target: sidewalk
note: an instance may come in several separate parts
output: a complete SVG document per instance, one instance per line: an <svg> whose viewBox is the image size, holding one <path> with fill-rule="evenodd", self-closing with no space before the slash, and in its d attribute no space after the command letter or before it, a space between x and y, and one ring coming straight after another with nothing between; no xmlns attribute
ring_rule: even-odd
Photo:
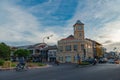
<svg viewBox="0 0 120 80"><path fill-rule="evenodd" d="M28 67L28 69L33 69L44 68L53 67L50 65L46 65L46 66L34 67ZM1 71L14 70L15 68L16 67L6 68L1 68L0 66L0 71Z"/></svg>

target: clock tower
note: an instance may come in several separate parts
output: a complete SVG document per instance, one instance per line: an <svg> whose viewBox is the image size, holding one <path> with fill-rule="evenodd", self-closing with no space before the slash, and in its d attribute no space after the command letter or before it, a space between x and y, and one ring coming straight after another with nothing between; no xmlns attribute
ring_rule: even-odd
<svg viewBox="0 0 120 80"><path fill-rule="evenodd" d="M79 40L84 40L84 25L80 20L76 20L78 21L73 25L74 29L74 38L78 39Z"/></svg>

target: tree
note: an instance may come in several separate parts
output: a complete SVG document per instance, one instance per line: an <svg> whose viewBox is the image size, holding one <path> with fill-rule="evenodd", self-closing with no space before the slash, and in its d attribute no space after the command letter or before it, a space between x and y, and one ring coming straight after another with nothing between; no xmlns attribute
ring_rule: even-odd
<svg viewBox="0 0 120 80"><path fill-rule="evenodd" d="M15 56L20 57L24 57L25 58L29 56L30 55L30 51L25 49L19 49L15 51L14 54Z"/></svg>
<svg viewBox="0 0 120 80"><path fill-rule="evenodd" d="M0 43L0 58L3 59L7 60L10 59L10 47L4 43Z"/></svg>

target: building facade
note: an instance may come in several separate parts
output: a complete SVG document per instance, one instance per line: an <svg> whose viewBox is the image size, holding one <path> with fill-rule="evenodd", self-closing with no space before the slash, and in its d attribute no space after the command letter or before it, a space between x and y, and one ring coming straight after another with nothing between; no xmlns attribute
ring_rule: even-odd
<svg viewBox="0 0 120 80"><path fill-rule="evenodd" d="M98 58L98 59L104 56L105 51L103 46L101 46L103 45L93 40L89 39L86 38L86 40L90 41L91 42L92 42L93 55L94 58Z"/></svg>
<svg viewBox="0 0 120 80"><path fill-rule="evenodd" d="M84 24L79 20L73 25L74 31L74 35L71 35L66 38L62 39L58 41L58 50L57 59L62 63L69 62L73 63L77 63L78 59L83 60L87 59L88 58L93 58L93 52L92 41L90 41L86 39L85 40L84 28Z"/></svg>
<svg viewBox="0 0 120 80"><path fill-rule="evenodd" d="M14 48L13 46L13 50L15 50L11 52L11 61L16 60L16 57L14 55L14 51L20 49L25 49L29 50L31 55L28 57L32 58L32 61L35 62L55 62L56 60L57 46L55 45L48 45L44 43L38 43L33 45L19 46Z"/></svg>
<svg viewBox="0 0 120 80"><path fill-rule="evenodd" d="M30 59L34 62L47 62L48 60L48 45L44 43L40 43L32 45L19 46L14 48L13 46L13 51L11 53L11 61L16 61L17 59L17 58L14 54L15 51L19 49L26 49L30 51L30 56L28 57L33 59Z"/></svg>
<svg viewBox="0 0 120 80"><path fill-rule="evenodd" d="M56 60L57 48L57 46L55 45L53 46L49 46L48 49L48 62L55 62Z"/></svg>

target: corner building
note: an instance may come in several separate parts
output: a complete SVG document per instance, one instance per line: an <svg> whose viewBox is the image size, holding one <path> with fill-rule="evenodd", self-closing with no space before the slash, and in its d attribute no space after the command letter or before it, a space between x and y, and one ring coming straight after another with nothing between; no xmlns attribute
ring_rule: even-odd
<svg viewBox="0 0 120 80"><path fill-rule="evenodd" d="M62 39L58 41L58 50L57 59L62 63L68 62L73 63L77 63L77 61L78 55L80 57L81 61L89 58L93 58L93 54L92 41L91 41L87 39L85 39L84 28L84 24L79 20L73 25L74 31L74 35L70 35L66 38Z"/></svg>

